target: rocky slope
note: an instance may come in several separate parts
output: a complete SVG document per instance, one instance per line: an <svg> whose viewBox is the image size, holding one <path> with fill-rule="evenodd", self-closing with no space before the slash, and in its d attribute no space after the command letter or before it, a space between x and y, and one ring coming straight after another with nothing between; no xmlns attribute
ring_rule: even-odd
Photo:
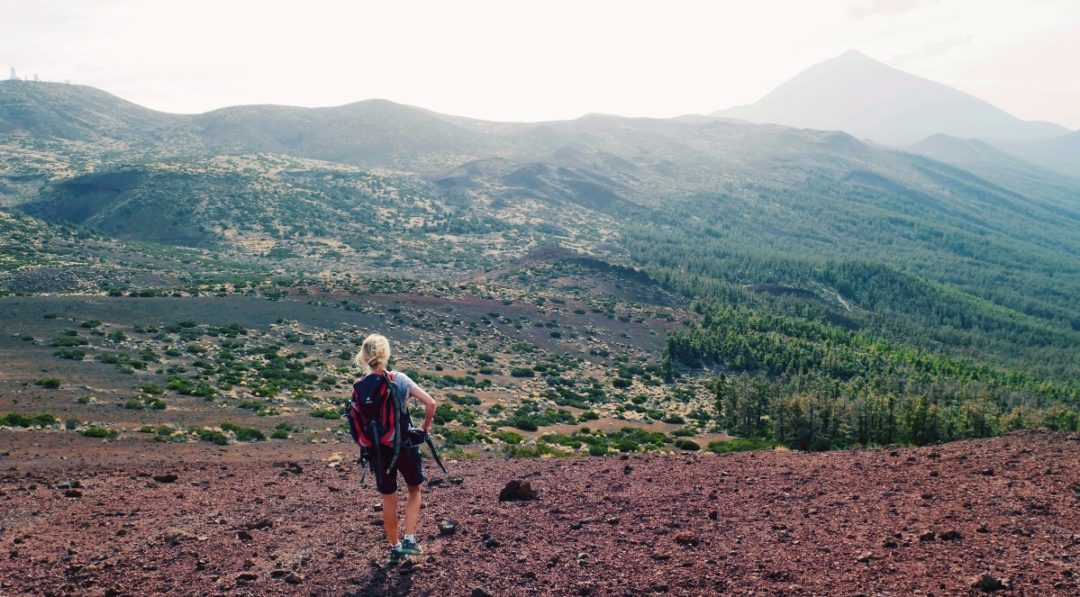
<svg viewBox="0 0 1080 597"><path fill-rule="evenodd" d="M0 592L7 594L430 594L458 595L709 594L862 595L1001 594L1075 595L1080 588L1080 436L1034 433L920 448L807 454L783 452L706 455L468 461L452 463L449 476L430 469L421 533L426 554L398 568L386 568L378 500L370 481L358 488L354 468L331 454L342 445L277 445L214 447L196 444L134 450L123 442L102 444L57 433L36 435L33 446L18 432L0 433L0 499L3 503L0 537L8 551L0 563ZM536 500L499 502L500 490L513 479L527 480L539 495ZM437 522L457 520L455 534L439 535Z"/></svg>

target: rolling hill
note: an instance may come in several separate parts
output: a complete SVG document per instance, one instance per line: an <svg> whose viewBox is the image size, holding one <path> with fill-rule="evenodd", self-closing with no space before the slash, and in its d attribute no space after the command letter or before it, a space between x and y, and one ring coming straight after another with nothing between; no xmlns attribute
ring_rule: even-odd
<svg viewBox="0 0 1080 597"><path fill-rule="evenodd" d="M611 389L613 400L630 401L632 359L658 361L647 370L649 384L687 374L699 388L729 387L740 399L727 403L717 394L718 425L799 447L892 441L899 422L875 415L874 425L853 431L861 398L869 409L884 409L886 396L900 401L899 416L915 417L926 395L936 396L936 419L906 428L905 442L996 433L1011 425L1071 429L1073 419L1055 408L1079 403L1080 291L1080 211L1075 180L1034 166L979 142L937 135L901 152L845 133L707 117L663 119L589 115L573 120L537 123L495 123L449 116L378 100L330 108L240 106L188 117L144 112L90 90L19 83L17 98L21 106L0 135L0 174L7 204L32 217L18 220L27 231L69 230L98 235L115 245L82 262L88 267L134 244L190 253L181 259L161 258L173 282L158 278L152 296L200 275L212 258L258 276L267 296L280 298L315 274L327 282L368 275L475 282L452 290L488 300L500 294L558 300L598 285L595 272L568 272L527 259L547 246L573 250L638 276L693 305L693 314L656 341L635 341L632 328L621 332L636 352L620 355L621 381ZM607 281L603 293L611 301L573 309L620 321L665 308ZM12 245L8 279L16 285L51 267L42 253L27 255ZM829 429L795 437L768 417L803 417L810 413L830 412ZM1017 122L982 108L985 121L1017 135L1054 134L1048 127ZM563 330L555 319L531 324L549 340L591 338L596 326ZM149 284L133 274L116 284L96 282L101 292L138 295ZM550 390L529 399L582 403L557 393L566 380L548 375ZM881 69L863 56L846 56L841 69ZM484 324L531 328L491 309ZM71 132L55 117L96 113ZM183 291L227 295L245 282ZM333 297L352 296L355 286L326 287ZM683 400L677 386L665 389L669 400ZM0 85L0 102L17 96ZM967 97L943 108L963 110ZM326 305L352 304L338 297Z"/></svg>

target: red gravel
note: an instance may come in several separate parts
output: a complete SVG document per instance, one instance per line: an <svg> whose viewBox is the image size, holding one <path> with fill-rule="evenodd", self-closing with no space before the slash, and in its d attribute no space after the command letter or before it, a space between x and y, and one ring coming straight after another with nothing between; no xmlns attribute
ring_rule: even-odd
<svg viewBox="0 0 1080 597"><path fill-rule="evenodd" d="M775 453L521 460L478 460L452 464L451 476L428 472L441 483L426 489L421 535L426 552L415 564L388 570L375 489L357 487L355 467L329 468L324 457L336 446L294 447L296 466L284 466L280 449L88 443L74 447L89 450L127 449L124 461L84 460L74 489L56 488L67 476L56 458L29 458L7 451L0 460L0 542L0 594L368 594L469 595L477 588L493 595L645 594L924 595L985 594L973 586L985 573L1007 585L998 595L1079 595L1080 586L1080 435L1028 433L924 448L807 454ZM537 501L498 501L499 491L511 479L527 480L539 494ZM455 535L441 538L435 524L449 518L461 523Z"/></svg>

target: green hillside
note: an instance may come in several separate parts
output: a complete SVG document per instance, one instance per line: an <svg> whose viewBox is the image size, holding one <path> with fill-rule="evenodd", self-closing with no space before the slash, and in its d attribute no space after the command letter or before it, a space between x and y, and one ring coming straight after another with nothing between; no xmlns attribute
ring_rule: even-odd
<svg viewBox="0 0 1080 597"><path fill-rule="evenodd" d="M177 280L206 268L275 272L375 272L450 280L501 274L500 284L528 285L528 271L507 269L544 246L574 249L627 272L694 303L693 316L669 333L660 360L669 379L690 379L715 389L715 423L739 433L806 447L899 441L920 443L1039 425L1075 429L1080 374L1080 183L976 144L936 138L919 146L920 155L882 148L843 134L706 118L653 119L592 115L575 120L543 123L494 123L451 117L379 100L332 108L241 106L189 117L154 113L85 87L0 85L0 104L7 103L0 140L0 198L42 221L9 215L5 221L99 237L101 242L191 253L167 267ZM125 289L144 282L128 276Z"/></svg>

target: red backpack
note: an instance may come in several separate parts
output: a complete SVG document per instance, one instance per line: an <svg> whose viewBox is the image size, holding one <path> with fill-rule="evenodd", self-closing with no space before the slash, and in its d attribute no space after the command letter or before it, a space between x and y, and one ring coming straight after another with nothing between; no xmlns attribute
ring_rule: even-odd
<svg viewBox="0 0 1080 597"><path fill-rule="evenodd" d="M365 451L374 461L378 470L382 472L393 470L399 455L404 436L408 432L409 423L404 401L398 395L397 387L393 382L393 375L387 372L383 374L368 374L354 382L352 396L347 413L351 434L354 440L361 448L362 456ZM393 448L393 456L386 469L381 466L380 450L376 446Z"/></svg>

